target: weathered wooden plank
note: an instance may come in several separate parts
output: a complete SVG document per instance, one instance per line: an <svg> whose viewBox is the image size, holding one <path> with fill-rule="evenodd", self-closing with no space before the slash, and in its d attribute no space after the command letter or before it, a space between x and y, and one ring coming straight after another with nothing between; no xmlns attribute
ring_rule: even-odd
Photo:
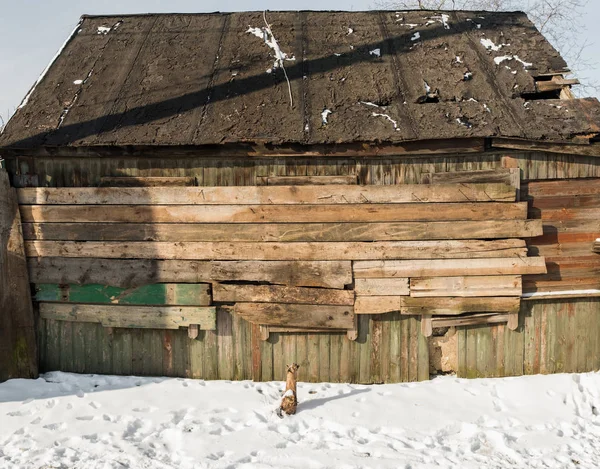
<svg viewBox="0 0 600 469"><path fill-rule="evenodd" d="M472 203L435 203L314 205L175 205L171 206L151 205L20 205L20 211L23 222L49 222L128 223L135 220L141 223L289 223L356 222L422 221L437 220L441 221L458 220L489 220L491 212L497 220L527 220L527 204L519 202L474 202Z"/></svg>
<svg viewBox="0 0 600 469"><path fill-rule="evenodd" d="M196 185L196 181L194 177L120 177L109 177L105 176L100 178L100 184L101 188L111 188L110 191L113 188L150 187L157 187L161 188L194 186Z"/></svg>
<svg viewBox="0 0 600 469"><path fill-rule="evenodd" d="M276 261L287 260L314 261L347 260L469 258L525 257L527 253L525 241L516 239L487 241L473 240L430 241L394 241L363 243L198 243L134 242L130 243L116 242L31 241L25 241L25 252L28 257L81 257L131 259L214 260L253 260Z"/></svg>
<svg viewBox="0 0 600 469"><path fill-rule="evenodd" d="M24 255L24 247L21 229L21 221L18 210L15 190L10 187L8 176L5 170L0 167L0 382L13 378L38 378L38 356L36 340L34 317L26 261Z"/></svg>
<svg viewBox="0 0 600 469"><path fill-rule="evenodd" d="M354 305L354 292L347 290L293 287L274 285L253 285L225 284L215 283L213 286L213 297L215 302L252 302L275 303L287 303L321 305Z"/></svg>
<svg viewBox="0 0 600 469"><path fill-rule="evenodd" d="M284 205L297 204L355 204L469 202L515 202L515 189L507 184L496 184L454 184L424 185L414 184L387 186L293 186L277 186L273 187L257 186L204 187L184 188L154 187L121 189L84 187L70 188L24 188L17 191L19 203L23 205L227 205L237 204L244 205L280 204Z"/></svg>
<svg viewBox="0 0 600 469"><path fill-rule="evenodd" d="M597 237L600 232L600 231L586 233L582 232L562 232L556 231L552 232L548 231L542 236L532 238L527 240L529 245L533 246L537 246L551 244L589 243L593 244L597 238Z"/></svg>
<svg viewBox="0 0 600 469"><path fill-rule="evenodd" d="M579 257L589 257L593 258L598 256L591 251L589 242L580 243L576 242L574 243L548 244L542 245L530 245L528 250L529 254L534 256L539 255L549 258L549 262L552 262L552 258L563 257L568 257L572 258Z"/></svg>
<svg viewBox="0 0 600 469"><path fill-rule="evenodd" d="M349 329L353 327L353 319L354 315L352 307L344 306L322 306L291 304L261 303L235 303L234 312L253 324L271 325L276 326L312 327L336 329Z"/></svg>
<svg viewBox="0 0 600 469"><path fill-rule="evenodd" d="M360 315L371 315L392 312L401 310L401 296L358 296L355 301L354 310L355 314Z"/></svg>
<svg viewBox="0 0 600 469"><path fill-rule="evenodd" d="M540 217L544 222L551 221L579 221L598 220L600 217L600 208L597 207L593 208L581 208L573 207L575 208L545 209L541 211ZM538 216L534 217L538 219Z"/></svg>
<svg viewBox="0 0 600 469"><path fill-rule="evenodd" d="M101 324L105 327L176 329L194 324L198 324L201 329L206 330L216 329L216 311L214 307L171 306L156 307L109 305L90 305L55 303L39 303L40 317L47 319L66 321L93 322Z"/></svg>
<svg viewBox="0 0 600 469"><path fill-rule="evenodd" d="M526 192L528 196L536 199L540 197L548 197L552 198L560 196L569 196L576 197L588 195L600 194L600 179L596 178L583 178L579 179L563 179L552 181L531 181L526 184Z"/></svg>
<svg viewBox="0 0 600 469"><path fill-rule="evenodd" d="M511 238L525 238L543 235L542 220L484 220L446 222L440 221L411 222L349 223L299 223L277 224L251 224L237 225L233 224L125 223L23 223L23 235L25 240L107 241L214 242L226 239L232 242L300 242L323 241L333 242L435 240ZM566 222L559 222L559 229L573 231L582 231L584 222L580 221L574 226ZM587 232L597 231L600 227L600 222L588 222Z"/></svg>
<svg viewBox="0 0 600 469"><path fill-rule="evenodd" d="M496 168L498 169L484 170L476 170L449 172L435 172L430 174L428 183L433 184L463 184L486 183L501 183L509 185L512 183L511 168Z"/></svg>
<svg viewBox="0 0 600 469"><path fill-rule="evenodd" d="M469 259L453 260L445 259L423 260L394 260L372 261L358 261L353 263L353 270L355 278L428 277L476 276L493 275L538 274L546 273L546 265L543 257L525 258Z"/></svg>
<svg viewBox="0 0 600 469"><path fill-rule="evenodd" d="M219 261L137 260L65 258L42 258L28 260L31 281L35 283L82 284L97 284L117 286L129 288L136 286L157 283L204 283L217 281L243 281L266 282L296 286L335 288L343 289L344 285L352 283L351 261L334 262L326 261L276 261L264 262L242 261Z"/></svg>
<svg viewBox="0 0 600 469"><path fill-rule="evenodd" d="M520 307L520 297L501 297L495 298L489 297L473 298L475 297L465 298L446 297L444 298L424 298L398 297L400 302L399 309L402 315L442 315L453 316L465 313L508 312L518 311Z"/></svg>
<svg viewBox="0 0 600 469"><path fill-rule="evenodd" d="M409 295L409 278L357 278L355 281L355 291L357 296L396 296Z"/></svg>
<svg viewBox="0 0 600 469"><path fill-rule="evenodd" d="M70 285L60 284L35 284L36 293L34 299L40 302L102 303L132 305L173 305L206 306L211 305L210 284L156 284L130 288L126 288L95 284L80 285L74 284Z"/></svg>
<svg viewBox="0 0 600 469"><path fill-rule="evenodd" d="M471 314L463 316L453 317L438 317L432 318L432 327L437 328L482 325L498 324L507 323L509 319L509 315L505 313L485 313L481 314Z"/></svg>
<svg viewBox="0 0 600 469"><path fill-rule="evenodd" d="M551 196L541 197L529 198L529 204L530 210L560 209L567 208L596 208L600 207L600 194L594 194L590 195L575 195L557 196L549 197Z"/></svg>
<svg viewBox="0 0 600 469"><path fill-rule="evenodd" d="M320 176L270 176L266 178L266 184L269 186L295 186L318 185L340 185L357 184L357 177L352 175L324 176L318 175Z"/></svg>
<svg viewBox="0 0 600 469"><path fill-rule="evenodd" d="M410 278L410 297L483 297L488 296L492 297L505 296L520 296L522 292L522 283L521 276L508 275L506 276L496 276L493 275L484 277L446 277Z"/></svg>

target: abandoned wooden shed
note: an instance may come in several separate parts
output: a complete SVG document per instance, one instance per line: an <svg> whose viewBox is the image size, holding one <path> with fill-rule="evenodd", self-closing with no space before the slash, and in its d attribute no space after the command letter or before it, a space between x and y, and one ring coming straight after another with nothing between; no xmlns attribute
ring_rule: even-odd
<svg viewBox="0 0 600 469"><path fill-rule="evenodd" d="M456 371L459 376L498 376L599 369L600 360L600 258L593 242L600 237L599 101L573 98L567 65L523 13L380 11L376 12L267 12L83 17L66 44L24 100L0 137L0 152L17 195L0 199L15 242L9 243L29 277L34 299L27 350L30 356L38 354L40 370L264 380L283 379L286 361L300 363L300 381L398 382L427 379L432 371ZM18 298L28 304L20 310L3 308L4 319L31 312L30 298L18 288L4 288L3 306ZM0 356L5 369L14 355L10 345Z"/></svg>

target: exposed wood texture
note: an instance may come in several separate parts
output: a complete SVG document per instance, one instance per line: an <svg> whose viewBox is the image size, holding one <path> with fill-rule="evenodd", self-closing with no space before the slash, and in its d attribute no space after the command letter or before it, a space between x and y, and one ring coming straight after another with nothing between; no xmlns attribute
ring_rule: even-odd
<svg viewBox="0 0 600 469"><path fill-rule="evenodd" d="M274 187L256 186L174 188L160 187L116 189L112 188L24 188L18 190L19 203L23 205L228 205L237 204L241 205L274 204L284 205L307 204L364 204L470 202L515 201L515 188L503 183L491 183L489 184L454 184L424 185L416 184L385 186L278 186ZM117 178L129 180L133 178Z"/></svg>
<svg viewBox="0 0 600 469"><path fill-rule="evenodd" d="M473 259L451 260L442 259L426 260L415 260L407 261L401 260L367 261L359 261L354 263L353 270L356 278L379 278L402 277L440 277L463 276L504 275L527 274L539 274L546 273L546 266L544 258L535 257L531 258L517 258Z"/></svg>
<svg viewBox="0 0 600 469"><path fill-rule="evenodd" d="M512 275L500 276L471 277L448 277L414 278L410 278L410 296L415 297L483 297L487 296L491 297L502 296L520 296L522 292L522 284L521 277Z"/></svg>
<svg viewBox="0 0 600 469"><path fill-rule="evenodd" d="M506 324L509 320L509 314L489 313L484 313L482 314L476 314L454 317L437 317L432 319L432 327L439 328L450 327L473 326L477 326L495 324Z"/></svg>
<svg viewBox="0 0 600 469"><path fill-rule="evenodd" d="M126 243L116 242L25 241L25 249L28 257L83 257L129 259L217 260L248 260L275 261L288 260L315 261L397 259L420 259L524 257L528 254L523 240L500 240L488 241L466 240L454 241L408 241L361 243L201 243L192 242L186 243L141 242Z"/></svg>
<svg viewBox="0 0 600 469"><path fill-rule="evenodd" d="M275 285L244 285L215 283L213 286L213 299L217 302L248 302L271 303L288 303L318 305L345 305L352 306L354 303L354 292L347 290L341 290L317 288L306 288Z"/></svg>
<svg viewBox="0 0 600 469"><path fill-rule="evenodd" d="M226 239L232 242L341 242L431 240L517 238L539 236L543 234L542 220L484 220L480 221L454 221L448 222L430 221L424 222L336 223L236 224L116 223L23 223L23 236L27 240L116 241L198 242L217 242ZM595 223L600 227L600 221Z"/></svg>
<svg viewBox="0 0 600 469"><path fill-rule="evenodd" d="M487 297L475 298L457 298L453 297L437 298L423 298L399 297L401 314L416 315L457 315L465 313L506 312L513 312L518 311L520 304L520 298L509 297L491 298Z"/></svg>
<svg viewBox="0 0 600 469"><path fill-rule="evenodd" d="M8 176L5 170L0 167L0 382L14 378L37 378L38 372L38 366L35 327L30 290L19 212L15 190L10 187Z"/></svg>
<svg viewBox="0 0 600 469"><path fill-rule="evenodd" d="M492 147L502 149L522 150L532 152L536 151L541 152L562 154L588 156L596 157L600 156L600 144L594 143L585 145L565 143L558 143L538 141L528 141L515 139L501 138L494 138L492 141Z"/></svg>
<svg viewBox="0 0 600 469"><path fill-rule="evenodd" d="M397 296L408 295L410 294L408 278L356 278L354 289L357 296Z"/></svg>
<svg viewBox="0 0 600 469"><path fill-rule="evenodd" d="M600 241L596 240L592 245L592 252L600 254Z"/></svg>
<svg viewBox="0 0 600 469"><path fill-rule="evenodd" d="M179 187L194 186L196 185L196 181L194 177L101 177L100 187L109 187L113 188L118 187L159 187L163 188L168 187ZM75 203L84 203L82 200Z"/></svg>
<svg viewBox="0 0 600 469"><path fill-rule="evenodd" d="M360 222L476 220L488 220L492 212L495 219L504 220L527 219L527 203L479 202L469 203L409 204L355 204L313 205L201 205L197 206L181 205L172 206L126 205L20 205L21 215L24 222L76 222L103 223L107 222L126 223L135 220L142 223L278 223Z"/></svg>
<svg viewBox="0 0 600 469"><path fill-rule="evenodd" d="M216 330L216 309L212 307L170 306L157 307L109 305L87 305L56 303L39 303L40 318L67 321L90 322L98 322L106 327L167 329L176 329L196 324L202 330Z"/></svg>
<svg viewBox="0 0 600 469"><path fill-rule="evenodd" d="M496 168L498 169L466 171L444 172L435 172L425 176L425 183L432 184L471 184L492 183L510 185L514 182L513 176L514 170L511 168Z"/></svg>
<svg viewBox="0 0 600 469"><path fill-rule="evenodd" d="M29 259L28 263L31 281L35 283L80 284L87 283L107 285L127 288L156 283L207 283L215 281L262 281L276 284L343 289L344 285L352 283L351 263L347 261L335 262L315 261L305 262L283 261L260 262L246 261L176 261L101 259L53 258L46 257L38 259Z"/></svg>
<svg viewBox="0 0 600 469"><path fill-rule="evenodd" d="M335 176L322 176L270 176L266 177L266 185L273 186L282 185L295 186L318 185L340 185L357 184L357 178L355 175Z"/></svg>
<svg viewBox="0 0 600 469"><path fill-rule="evenodd" d="M60 284L35 284L35 300L43 302L101 303L131 305L184 305L207 306L211 304L210 284L167 284L163 283L130 288L126 288L95 284L78 285Z"/></svg>
<svg viewBox="0 0 600 469"><path fill-rule="evenodd" d="M354 312L358 315L373 315L394 312L399 312L401 309L401 296L360 296L355 299Z"/></svg>
<svg viewBox="0 0 600 469"><path fill-rule="evenodd" d="M265 303L236 303L234 311L243 318L254 324L283 326L328 328L333 329L351 329L353 326L354 316L352 306L320 306L317 308L311 305L287 304Z"/></svg>

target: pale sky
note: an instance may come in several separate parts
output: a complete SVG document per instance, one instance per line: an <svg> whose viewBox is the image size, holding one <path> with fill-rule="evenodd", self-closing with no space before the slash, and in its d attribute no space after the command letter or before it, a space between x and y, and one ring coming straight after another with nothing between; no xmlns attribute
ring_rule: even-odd
<svg viewBox="0 0 600 469"><path fill-rule="evenodd" d="M0 0L0 107L0 114L5 120L14 110L76 25L81 14L114 14L160 12L198 12L264 10L367 10L374 7L375 0L298 0L288 3L272 0L108 0ZM587 79L600 83L600 29L595 25L600 15L600 0L590 0L588 11L583 20L588 24L581 37L591 44L586 50L586 61L595 64L597 68L582 70L577 77L583 82ZM600 92L594 93L600 98Z"/></svg>

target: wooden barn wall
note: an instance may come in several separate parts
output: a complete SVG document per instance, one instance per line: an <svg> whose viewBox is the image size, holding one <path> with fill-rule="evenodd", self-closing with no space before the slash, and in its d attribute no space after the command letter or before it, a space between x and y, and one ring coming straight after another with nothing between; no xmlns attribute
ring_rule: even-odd
<svg viewBox="0 0 600 469"><path fill-rule="evenodd" d="M260 354L260 367L253 366L252 325L219 309L216 331L201 331L197 339L189 339L185 330L175 331L105 328L98 324L39 320L40 371L56 370L96 373L183 376L207 379L239 379L282 380L286 362L295 361L301 365L299 379L303 381L330 381L370 383L427 380L429 355L426 339L421 335L419 319L394 314L363 316L359 319L359 338L354 343L341 334L272 334L267 341L255 341L255 354ZM319 158L174 158L27 158L9 159L7 163L15 186L85 187L99 185L102 176L194 176L199 186L256 185L258 176L309 175L357 175L359 184L421 183L423 173L494 169L506 164L505 156L512 157L522 171L523 180L600 177L600 158L505 151L494 153L423 157L345 158L341 157ZM595 335L600 325L600 304L597 299L523 301L520 329L513 331L504 326L458 328L459 376L500 376L559 371L580 371L598 369L600 342Z"/></svg>
<svg viewBox="0 0 600 469"><path fill-rule="evenodd" d="M504 325L485 327L462 328L458 332L458 376L467 378L517 376L535 374L587 372L600 369L600 298L580 298L565 300L539 300L522 302L519 330L511 331Z"/></svg>

